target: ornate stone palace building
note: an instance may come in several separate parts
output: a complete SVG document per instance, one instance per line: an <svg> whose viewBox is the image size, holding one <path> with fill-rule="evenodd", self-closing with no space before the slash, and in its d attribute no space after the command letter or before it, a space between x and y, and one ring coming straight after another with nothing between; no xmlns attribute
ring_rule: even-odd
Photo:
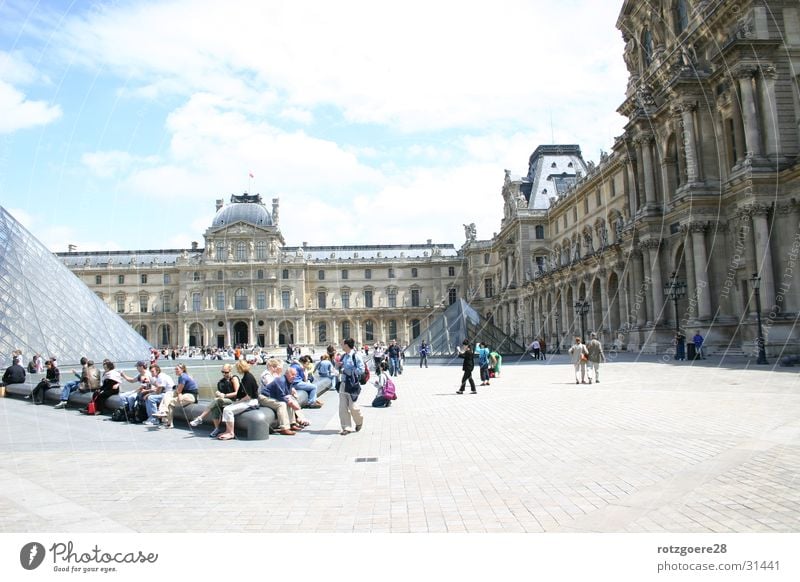
<svg viewBox="0 0 800 582"><path fill-rule="evenodd" d="M233 197L231 204L219 207L202 249L59 254L71 269L154 344L227 345L237 343L282 344L288 342L323 344L351 335L364 343L383 338L410 342L448 304L462 297L522 344L537 336L566 345L580 328L597 331L604 341L632 350L668 351L678 327L690 336L699 329L713 349L752 350L757 336L756 299L760 299L763 330L768 352L797 351L795 326L800 308L800 284L794 280L800 245L800 90L800 8L796 0L665 0L650 2L625 0L617 24L626 42L624 57L630 74L625 99L617 110L628 119L625 130L597 165L585 162L577 145L542 146L533 151L525 177L515 177L507 170L502 188L504 211L499 233L489 240L478 240L474 227L467 227L464 246L426 244L351 247L287 247L278 228L277 199L271 214L256 196ZM584 305L584 321L575 306Z"/></svg>

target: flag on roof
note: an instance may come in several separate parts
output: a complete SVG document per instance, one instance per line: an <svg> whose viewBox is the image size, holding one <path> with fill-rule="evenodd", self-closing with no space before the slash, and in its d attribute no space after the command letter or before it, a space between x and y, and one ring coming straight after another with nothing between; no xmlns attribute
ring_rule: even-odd
<svg viewBox="0 0 800 582"><path fill-rule="evenodd" d="M251 172L249 172L249 176L251 179L254 178L254 174Z"/></svg>

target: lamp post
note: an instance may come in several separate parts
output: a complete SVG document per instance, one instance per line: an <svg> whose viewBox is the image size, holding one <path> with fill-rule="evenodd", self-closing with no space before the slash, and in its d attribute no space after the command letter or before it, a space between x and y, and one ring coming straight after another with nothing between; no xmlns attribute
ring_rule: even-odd
<svg viewBox="0 0 800 582"><path fill-rule="evenodd" d="M576 315L580 315L581 327L581 341L585 343L585 317L589 310L590 303L584 299L579 301L574 304Z"/></svg>
<svg viewBox="0 0 800 582"><path fill-rule="evenodd" d="M554 314L555 318L556 328L556 348L554 353L560 356L560 326L559 328L560 315L559 311L556 310Z"/></svg>
<svg viewBox="0 0 800 582"><path fill-rule="evenodd" d="M675 314L675 327L676 337L680 331L678 307L678 300L686 295L686 283L677 279L677 272L673 272L668 282L664 287L664 294L673 301Z"/></svg>
<svg viewBox="0 0 800 582"><path fill-rule="evenodd" d="M757 364L763 365L768 364L766 357L762 325L761 314L760 287L761 278L755 272L750 280L750 281L754 290L756 302L756 309L758 329L758 351Z"/></svg>

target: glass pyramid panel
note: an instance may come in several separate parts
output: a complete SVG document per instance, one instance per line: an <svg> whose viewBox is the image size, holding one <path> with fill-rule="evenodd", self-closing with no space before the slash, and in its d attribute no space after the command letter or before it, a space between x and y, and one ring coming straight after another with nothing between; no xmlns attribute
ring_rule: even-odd
<svg viewBox="0 0 800 582"><path fill-rule="evenodd" d="M8 367L12 350L20 348L27 359L38 353L45 357L56 356L61 367L77 365L81 357L85 356L98 362L106 358L116 362L131 362L149 358L150 345L100 299L52 253L0 205L0 368Z"/></svg>

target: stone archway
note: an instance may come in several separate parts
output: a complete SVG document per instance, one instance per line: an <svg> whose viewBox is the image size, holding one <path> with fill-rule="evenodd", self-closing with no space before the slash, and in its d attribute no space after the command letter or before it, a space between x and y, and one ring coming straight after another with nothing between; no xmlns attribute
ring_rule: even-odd
<svg viewBox="0 0 800 582"><path fill-rule="evenodd" d="M233 330L233 345L245 345L250 343L249 338L249 327L247 323L242 321L234 323Z"/></svg>
<svg viewBox="0 0 800 582"><path fill-rule="evenodd" d="M205 346L204 333L204 328L202 324L196 322L191 324L189 328L189 332L188 343L189 347L198 347Z"/></svg>
<svg viewBox="0 0 800 582"><path fill-rule="evenodd" d="M278 345L284 345L293 344L295 343L294 334L294 327L292 323L288 321L284 321L279 324L278 329Z"/></svg>

